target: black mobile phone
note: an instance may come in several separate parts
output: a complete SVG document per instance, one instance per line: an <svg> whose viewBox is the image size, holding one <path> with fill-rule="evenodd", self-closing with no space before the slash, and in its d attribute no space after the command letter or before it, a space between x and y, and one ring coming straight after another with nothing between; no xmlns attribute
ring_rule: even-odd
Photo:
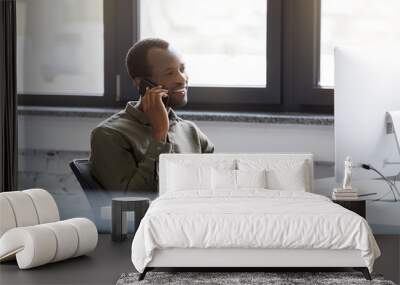
<svg viewBox="0 0 400 285"><path fill-rule="evenodd" d="M152 88L157 86L160 85L151 80L147 78L144 78L140 80L139 91L140 96L144 96L146 92L146 89L147 87ZM169 97L167 95L166 97L162 97L162 100L165 106L167 105ZM168 89L163 86L161 86L162 88L166 89Z"/></svg>
<svg viewBox="0 0 400 285"><path fill-rule="evenodd" d="M140 96L144 96L146 92L146 88L148 87L149 89L157 86L159 84L157 84L151 80L147 78L143 78L140 80L139 91Z"/></svg>

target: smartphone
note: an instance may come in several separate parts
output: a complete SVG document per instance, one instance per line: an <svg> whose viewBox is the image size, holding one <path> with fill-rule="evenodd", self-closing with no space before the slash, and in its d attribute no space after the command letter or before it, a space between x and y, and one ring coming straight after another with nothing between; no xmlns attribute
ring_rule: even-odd
<svg viewBox="0 0 400 285"><path fill-rule="evenodd" d="M139 89L139 93L142 97L144 96L146 92L146 88L148 87L150 89L155 87L159 85L153 81L147 78L142 78L140 81ZM164 105L167 105L169 97L168 96L166 97L162 97L162 102L163 100ZM167 89L163 85L162 88Z"/></svg>

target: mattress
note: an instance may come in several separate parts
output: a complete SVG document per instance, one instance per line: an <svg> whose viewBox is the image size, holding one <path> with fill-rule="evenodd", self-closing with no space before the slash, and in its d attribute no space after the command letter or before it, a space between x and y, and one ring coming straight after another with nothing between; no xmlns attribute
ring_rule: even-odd
<svg viewBox="0 0 400 285"><path fill-rule="evenodd" d="M132 242L132 261L136 269L141 273L152 260L156 250L171 249L285 249L321 249L344 250L359 250L366 266L372 271L374 260L381 254L367 222L360 216L334 203L326 197L308 192L253 189L247 189L239 191L215 193L208 195L204 192L192 191L169 192L161 196L152 203L141 223Z"/></svg>

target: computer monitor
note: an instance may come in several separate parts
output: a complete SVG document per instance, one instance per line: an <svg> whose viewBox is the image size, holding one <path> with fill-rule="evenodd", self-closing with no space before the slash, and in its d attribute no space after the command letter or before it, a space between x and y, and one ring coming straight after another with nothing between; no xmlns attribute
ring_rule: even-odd
<svg viewBox="0 0 400 285"><path fill-rule="evenodd" d="M399 44L365 47L339 47L335 49L335 101L334 105L335 111L335 175L336 181L340 186L344 173L344 162L347 156L351 156L354 167L352 173L352 186L358 189L359 193L378 193L367 198L367 219L375 233L384 234L400 234L400 202L394 202L393 194L384 180L380 179L375 172L356 167L362 163L370 164L386 176L395 176L400 173L400 155L394 133L387 134L386 127L386 111L400 110L400 42ZM395 184L400 188L400 183Z"/></svg>

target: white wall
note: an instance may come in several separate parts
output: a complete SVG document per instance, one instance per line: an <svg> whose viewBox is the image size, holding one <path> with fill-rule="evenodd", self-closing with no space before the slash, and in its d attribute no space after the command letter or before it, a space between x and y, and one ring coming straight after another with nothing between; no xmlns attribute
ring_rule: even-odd
<svg viewBox="0 0 400 285"><path fill-rule="evenodd" d="M326 161L334 161L334 126L301 125L255 123L219 122L196 122L198 126L202 129L213 142L217 152L312 152L315 156L315 160Z"/></svg>
<svg viewBox="0 0 400 285"><path fill-rule="evenodd" d="M88 151L90 148L90 132L102 120L97 118L64 117L46 116L22 116L20 115L18 119L19 125L18 133L19 149L26 149L51 150L82 151Z"/></svg>
<svg viewBox="0 0 400 285"><path fill-rule="evenodd" d="M58 202L61 214L64 219L79 215L88 217L92 214L87 212L89 205L79 185L66 165L75 155L74 151L89 151L90 131L103 119L89 118L44 116L19 116L19 149L55 150L71 152L53 156L49 158L41 152L31 155L22 155L21 171L20 175L22 184L32 187L42 187L50 191ZM292 125L257 123L215 122L202 121L196 123L209 137L216 146L216 152L313 152L316 160L334 162L334 126L302 125ZM399 263L400 245L398 236L378 236L377 240L382 251L382 257L378 259L375 268L376 272L385 274L385 277L396 282L400 279L398 273ZM331 178L316 179L314 189L318 189L319 193L329 195L335 181Z"/></svg>
<svg viewBox="0 0 400 285"><path fill-rule="evenodd" d="M196 123L215 145L217 152L312 152L315 156L315 160L324 161L334 161L334 127L332 126L255 123L221 122L198 121ZM102 119L96 118L58 117L50 116L19 116L19 149L57 150L78 151L86 151L90 150L90 132Z"/></svg>

